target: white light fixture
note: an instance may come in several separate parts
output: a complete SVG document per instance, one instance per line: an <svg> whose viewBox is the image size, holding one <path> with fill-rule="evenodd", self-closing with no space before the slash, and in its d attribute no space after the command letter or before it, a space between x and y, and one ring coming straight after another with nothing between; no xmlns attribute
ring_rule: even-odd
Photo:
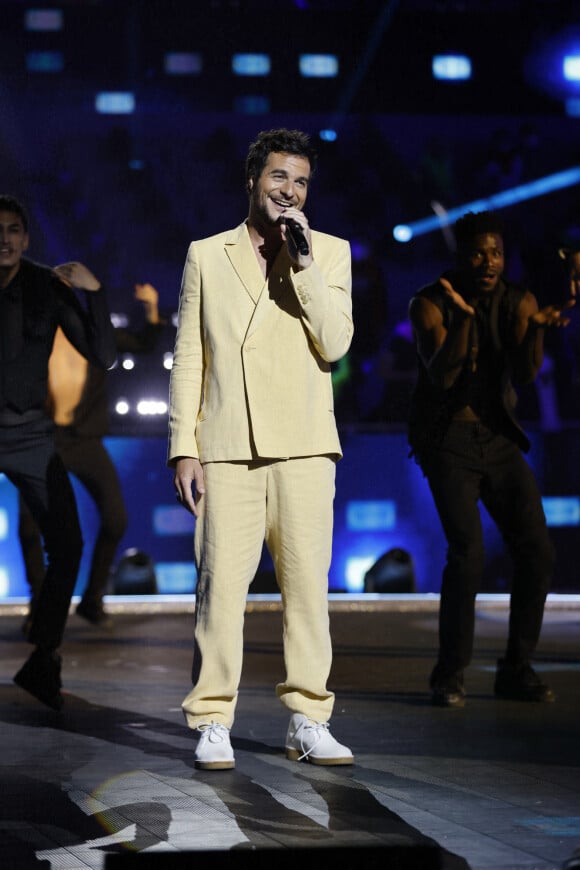
<svg viewBox="0 0 580 870"><path fill-rule="evenodd" d="M438 80L454 81L469 80L472 74L472 69L471 60L465 55L437 55L432 58L432 73L434 78Z"/></svg>
<svg viewBox="0 0 580 870"><path fill-rule="evenodd" d="M101 92L96 95L95 102L95 109L98 114L132 114L135 110L135 98L133 93L129 92Z"/></svg>

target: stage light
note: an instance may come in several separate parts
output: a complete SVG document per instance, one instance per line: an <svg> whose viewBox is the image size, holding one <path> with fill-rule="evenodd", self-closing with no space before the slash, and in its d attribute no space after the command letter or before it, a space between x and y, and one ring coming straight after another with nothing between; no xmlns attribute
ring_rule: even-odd
<svg viewBox="0 0 580 870"><path fill-rule="evenodd" d="M6 540L8 536L9 532L8 513L4 508L0 508L0 540Z"/></svg>
<svg viewBox="0 0 580 870"><path fill-rule="evenodd" d="M413 234L412 231L408 225L397 225L393 231L393 235L396 241L403 243L407 242L411 239Z"/></svg>
<svg viewBox="0 0 580 870"><path fill-rule="evenodd" d="M270 57L266 54L250 53L239 53L232 56L232 70L235 75L244 76L265 76L269 75L271 67Z"/></svg>
<svg viewBox="0 0 580 870"><path fill-rule="evenodd" d="M563 73L564 77L567 81L576 82L580 82L580 55L570 55L564 57L563 64Z"/></svg>
<svg viewBox="0 0 580 870"><path fill-rule="evenodd" d="M396 504L393 500L349 501L346 508L346 523L348 531L382 531L395 529L396 523Z"/></svg>
<svg viewBox="0 0 580 870"><path fill-rule="evenodd" d="M167 404L165 401L152 399L141 399L137 405L137 413L142 416L161 416L166 414L168 410Z"/></svg>
<svg viewBox="0 0 580 870"><path fill-rule="evenodd" d="M364 590L364 576L375 560L375 556L367 556L365 557L351 557L347 559L345 563L344 580L347 592L360 592Z"/></svg>
<svg viewBox="0 0 580 870"><path fill-rule="evenodd" d="M400 224L394 227L392 232L395 240L404 243L418 236L437 229L453 222L467 212L477 212L502 208L509 206L515 203L546 194L564 188L572 186L580 182L580 165L568 169L475 201L465 203L446 212L444 218L440 215L433 215L408 224Z"/></svg>
<svg viewBox="0 0 580 870"><path fill-rule="evenodd" d="M162 595L176 595L193 594L195 590L197 575L195 567L192 563L167 563L156 563L156 574L158 593ZM182 508L181 513L187 513Z"/></svg>
<svg viewBox="0 0 580 870"><path fill-rule="evenodd" d="M567 117L580 117L580 98L570 98L565 101L565 109Z"/></svg>
<svg viewBox="0 0 580 870"><path fill-rule="evenodd" d="M130 408L129 402L125 399L118 399L115 405L115 411L118 415L123 416L128 415Z"/></svg>
<svg viewBox="0 0 580 870"><path fill-rule="evenodd" d="M56 32L63 29L63 14L62 10L56 9L28 9L25 14L24 23L25 29L29 31Z"/></svg>
<svg viewBox="0 0 580 870"><path fill-rule="evenodd" d="M127 354L122 361L122 368L127 371L135 369L135 361L133 357Z"/></svg>
<svg viewBox="0 0 580 870"><path fill-rule="evenodd" d="M336 77L338 75L339 65L338 59L336 55L324 54L304 54L299 56L299 69L300 73L303 77L326 78Z"/></svg>
<svg viewBox="0 0 580 870"><path fill-rule="evenodd" d="M26 54L26 65L27 71L37 73L48 73L61 72L64 68L64 58L62 53L58 51L31 51Z"/></svg>
<svg viewBox="0 0 580 870"><path fill-rule="evenodd" d="M135 110L135 98L133 93L129 92L99 92L95 99L95 109L97 113L104 114L132 114Z"/></svg>
<svg viewBox="0 0 580 870"><path fill-rule="evenodd" d="M368 593L415 593L417 588L414 563L412 558L406 550L397 547L389 550L380 557L366 572L364 576L364 591Z"/></svg>
<svg viewBox="0 0 580 870"><path fill-rule="evenodd" d="M580 526L580 496L565 496L557 497L551 496L549 497L542 497L542 501L548 527L575 527Z"/></svg>
<svg viewBox="0 0 580 870"><path fill-rule="evenodd" d="M525 59L524 72L527 81L535 88L553 98L564 101L579 94L580 84L580 26L573 24L549 36L542 34L536 39L536 46Z"/></svg>
<svg viewBox="0 0 580 870"><path fill-rule="evenodd" d="M194 52L167 52L164 57L164 70L167 75L195 75L201 73L203 68L203 60L201 54Z"/></svg>
<svg viewBox="0 0 580 870"><path fill-rule="evenodd" d="M115 328L126 328L129 324L129 317L124 313L115 312L111 312L110 318L112 323Z"/></svg>
<svg viewBox="0 0 580 870"><path fill-rule="evenodd" d="M471 62L469 58L463 55L435 55L432 60L432 73L434 78L438 80L456 81L461 80L470 80L472 71Z"/></svg>
<svg viewBox="0 0 580 870"><path fill-rule="evenodd" d="M333 142L337 140L337 131L333 129L324 129L319 132L319 138L323 141L329 142Z"/></svg>
<svg viewBox="0 0 580 870"><path fill-rule="evenodd" d="M153 561L149 555L142 551L135 548L129 548L123 555L113 573L113 595L156 595L158 591L155 569Z"/></svg>
<svg viewBox="0 0 580 870"><path fill-rule="evenodd" d="M165 352L163 355L163 368L167 370L171 370L173 365L173 352Z"/></svg>

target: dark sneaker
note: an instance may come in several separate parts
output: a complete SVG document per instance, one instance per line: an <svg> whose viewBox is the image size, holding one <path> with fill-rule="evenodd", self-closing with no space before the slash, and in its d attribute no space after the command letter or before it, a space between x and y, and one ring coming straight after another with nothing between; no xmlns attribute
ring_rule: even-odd
<svg viewBox="0 0 580 870"><path fill-rule="evenodd" d="M517 665L509 665L501 658L498 663L494 686L494 691L496 696L503 699L547 703L555 701L555 694L551 688L542 682L539 676L529 664Z"/></svg>
<svg viewBox="0 0 580 870"><path fill-rule="evenodd" d="M14 678L15 683L40 701L58 712L62 708L64 701L60 691L62 686L61 679L61 657L55 653L49 653L37 647Z"/></svg>
<svg viewBox="0 0 580 870"><path fill-rule="evenodd" d="M81 599L76 608L76 614L88 622L95 626L103 628L108 628L112 627L112 621L104 609L101 604L89 604Z"/></svg>
<svg viewBox="0 0 580 870"><path fill-rule="evenodd" d="M430 683L432 694L431 701L434 706L460 708L465 706L465 691L462 676L457 674L446 677L442 677L432 676Z"/></svg>

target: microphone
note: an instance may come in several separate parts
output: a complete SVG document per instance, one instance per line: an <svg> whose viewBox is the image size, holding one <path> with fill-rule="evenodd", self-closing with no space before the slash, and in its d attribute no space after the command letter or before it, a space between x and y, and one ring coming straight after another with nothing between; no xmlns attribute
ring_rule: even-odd
<svg viewBox="0 0 580 870"><path fill-rule="evenodd" d="M299 254L306 256L310 253L309 244L299 223L290 218L284 218L284 220Z"/></svg>

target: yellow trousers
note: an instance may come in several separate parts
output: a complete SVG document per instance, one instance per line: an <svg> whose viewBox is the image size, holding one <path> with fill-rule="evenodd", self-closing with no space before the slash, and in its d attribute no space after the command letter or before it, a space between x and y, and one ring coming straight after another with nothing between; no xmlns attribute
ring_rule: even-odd
<svg viewBox="0 0 580 870"><path fill-rule="evenodd" d="M202 496L195 531L195 556L198 573L194 634L193 687L182 704L189 728L211 720L232 728L242 669L244 619L247 595L260 561L264 539L272 557L283 606L283 638L285 681L276 686L276 695L289 711L302 713L315 721L326 722L331 718L335 695L326 688L332 661L328 605L328 573L331 561L335 483L335 461L326 455L285 460L209 463L204 466L206 493Z"/></svg>

